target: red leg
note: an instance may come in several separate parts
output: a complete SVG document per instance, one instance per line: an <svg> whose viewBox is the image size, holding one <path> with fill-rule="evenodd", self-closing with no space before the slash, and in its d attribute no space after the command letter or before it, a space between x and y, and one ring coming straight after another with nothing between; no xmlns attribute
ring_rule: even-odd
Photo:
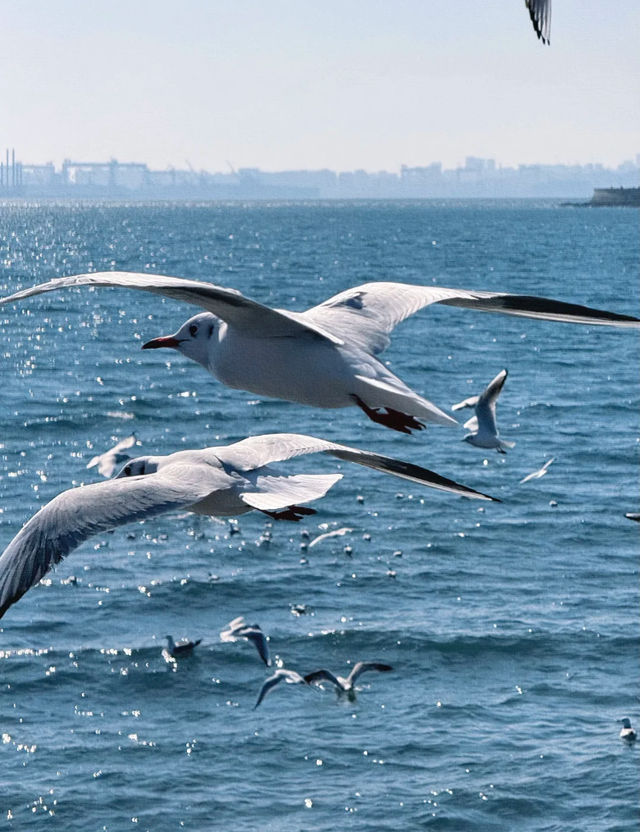
<svg viewBox="0 0 640 832"><path fill-rule="evenodd" d="M358 405L372 421L406 434L411 434L412 430L423 430L426 426L414 417L396 410L387 407L383 410L379 408L371 408L362 401L359 396L352 394L352 396Z"/></svg>

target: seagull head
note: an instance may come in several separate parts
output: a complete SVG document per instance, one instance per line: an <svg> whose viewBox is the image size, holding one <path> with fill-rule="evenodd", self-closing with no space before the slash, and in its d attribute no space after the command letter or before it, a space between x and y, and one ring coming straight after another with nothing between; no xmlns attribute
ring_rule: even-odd
<svg viewBox="0 0 640 832"><path fill-rule="evenodd" d="M187 320L174 335L158 337L144 344L141 349L172 348L207 368L209 363L209 352L210 344L217 338L217 334L221 321L214 314L207 312L203 312Z"/></svg>
<svg viewBox="0 0 640 832"><path fill-rule="evenodd" d="M131 460L122 468L115 478L119 478L139 476L157 472L158 464L158 457L147 456L143 456Z"/></svg>
<svg viewBox="0 0 640 832"><path fill-rule="evenodd" d="M631 729L631 724L630 719L625 717L618 720L618 721L622 723L624 729Z"/></svg>

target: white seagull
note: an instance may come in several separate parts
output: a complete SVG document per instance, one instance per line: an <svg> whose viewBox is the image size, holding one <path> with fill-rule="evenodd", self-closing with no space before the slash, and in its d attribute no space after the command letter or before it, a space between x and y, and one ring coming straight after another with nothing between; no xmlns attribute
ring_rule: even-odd
<svg viewBox="0 0 640 832"><path fill-rule="evenodd" d="M620 738L628 742L634 742L637 738L636 731L632 728L631 724L630 719L625 717L619 720L623 726L620 732Z"/></svg>
<svg viewBox="0 0 640 832"><path fill-rule="evenodd" d="M505 368L489 383L485 389L477 398L475 402L475 415L466 423L464 427L474 431L464 437L464 441L481 448L488 449L494 448L500 453L506 453L506 449L515 447L515 442L500 439L496 419L496 408L497 400L507 378L508 373ZM468 398L467 402L473 400Z"/></svg>
<svg viewBox="0 0 640 832"><path fill-rule="evenodd" d="M545 462L541 468L527 475L519 481L520 483L524 483L529 481L535 479L541 478L546 475L548 469L553 462L555 458L551 458Z"/></svg>
<svg viewBox="0 0 640 832"><path fill-rule="evenodd" d="M177 658L191 653L196 646L201 643L201 638L194 641L183 639L177 642L176 643L171 635L166 635L167 642L167 646L163 649L162 654L166 661L173 661Z"/></svg>
<svg viewBox="0 0 640 832"><path fill-rule="evenodd" d="M225 642L235 642L242 638L254 644L261 659L268 668L271 664L269 653L269 648L266 636L258 624L247 625L243 616L239 616L228 624L226 629L220 632L220 639Z"/></svg>
<svg viewBox="0 0 640 832"><path fill-rule="evenodd" d="M337 529L319 535L311 540L308 545L308 548L311 548L323 541L330 538L343 536L346 534L350 533L354 530L349 527L345 527Z"/></svg>
<svg viewBox="0 0 640 832"><path fill-rule="evenodd" d="M229 387L321 408L341 408L358 405L371 420L405 433L425 427L419 419L445 425L457 425L452 417L407 386L377 358L390 343L390 334L396 325L425 306L435 303L519 316L585 324L640 328L640 319L540 297L386 282L367 283L347 290L303 312L274 309L250 299L235 290L193 280L144 273L100 272L55 279L0 299L2 305L66 287L91 286L111 286L133 288L173 298L206 310L185 322L174 335L156 338L143 345L143 349L172 348L205 367L211 374Z"/></svg>
<svg viewBox="0 0 640 832"><path fill-rule="evenodd" d="M362 673L370 671L388 672L394 669L389 665L376 662L357 662L347 677L336 676L331 672L325 669L320 669L305 675L304 680L309 684L320 682L325 680L331 682L335 687L339 694L346 693L351 698L355 698L355 683Z"/></svg>
<svg viewBox="0 0 640 832"><path fill-rule="evenodd" d="M285 474L271 464L307 454L323 453L444 491L478 499L497 500L418 466L373 453L301 434L269 434L253 437L225 446L180 451L166 456L144 456L130 461L115 478L64 491L40 509L11 541L0 558L0 616L57 563L91 536L119 526L171 511L186 510L199 514L225 517L242 514L257 509L278 520L297 520L316 511L297 503L319 499L341 478L343 474Z"/></svg>
<svg viewBox="0 0 640 832"><path fill-rule="evenodd" d="M112 476L115 468L132 458L131 455L125 452L136 444L137 440L134 433L119 442L112 448L100 455L94 456L86 466L88 469L97 466L99 472L103 477L108 478Z"/></svg>
<svg viewBox="0 0 640 832"><path fill-rule="evenodd" d="M258 708L265 696L277 685L283 681L289 684L308 684L302 676L296 671L280 668L270 677L266 679L261 688L256 702L253 709Z"/></svg>

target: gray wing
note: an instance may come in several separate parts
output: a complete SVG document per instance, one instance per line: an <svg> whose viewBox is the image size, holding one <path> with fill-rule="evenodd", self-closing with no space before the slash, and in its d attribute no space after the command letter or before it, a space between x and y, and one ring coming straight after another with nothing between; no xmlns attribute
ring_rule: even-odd
<svg viewBox="0 0 640 832"><path fill-rule="evenodd" d="M353 685L362 673L370 671L387 672L393 669L390 665L376 662L356 662L347 679L347 682Z"/></svg>
<svg viewBox="0 0 640 832"><path fill-rule="evenodd" d="M193 471L179 466L168 466L160 473L96 483L63 492L38 511L25 525L9 544L0 558L0 617L33 586L56 564L91 536L122 525L188 506L207 495L211 489L205 475L199 484L194 478Z"/></svg>
<svg viewBox="0 0 640 832"><path fill-rule="evenodd" d="M502 370L487 386L478 399L475 410L478 423L478 431L482 434L497 435L496 410L497 400L504 385L508 374L507 370Z"/></svg>
<svg viewBox="0 0 640 832"><path fill-rule="evenodd" d="M312 684L324 680L328 681L335 685L338 689L342 690L343 686L335 675L326 669L320 669L305 675L304 679L307 684Z"/></svg>
<svg viewBox="0 0 640 832"><path fill-rule="evenodd" d="M451 406L451 410L454 411L470 407L475 407L478 402L479 396L475 395L467 398Z"/></svg>
<svg viewBox="0 0 640 832"><path fill-rule="evenodd" d="M537 36L544 44L550 44L551 6L551 0L524 0L527 7L534 30Z"/></svg>
<svg viewBox="0 0 640 832"><path fill-rule="evenodd" d="M18 292L0 300L0 305L14 302L36 295L68 287L91 286L123 287L141 290L178 300L201 308L214 314L229 324L242 330L244 335L254 335L258 337L274 337L312 334L340 343L339 339L310 322L302 322L296 314L276 310L249 299L236 290L198 281L162 275L128 272L97 272L58 278Z"/></svg>
<svg viewBox="0 0 640 832"><path fill-rule="evenodd" d="M382 352L390 343L389 335L397 324L424 307L434 303L519 316L585 324L606 325L639 328L640 318L592 309L585 306L534 296L422 286L388 282L364 284L345 291L304 312L300 317L305 321L321 327L341 339L374 354Z"/></svg>
<svg viewBox="0 0 640 832"><path fill-rule="evenodd" d="M245 472L257 469L273 462L286 460L301 455L316 453L325 453L342 460L352 462L427 486L448 492L479 499L497 500L422 467L406 462L309 436L298 434L268 434L249 438L225 447L212 449L226 470Z"/></svg>
<svg viewBox="0 0 640 832"><path fill-rule="evenodd" d="M245 632L241 633L246 638L254 644L260 657L268 668L271 664L267 639L261 628L257 625L251 625Z"/></svg>
<svg viewBox="0 0 640 832"><path fill-rule="evenodd" d="M263 684L259 693L258 698L254 706L254 710L259 706L267 694L277 685L283 681L291 683L305 683L305 679L295 671L284 669L279 669L275 674L267 679Z"/></svg>

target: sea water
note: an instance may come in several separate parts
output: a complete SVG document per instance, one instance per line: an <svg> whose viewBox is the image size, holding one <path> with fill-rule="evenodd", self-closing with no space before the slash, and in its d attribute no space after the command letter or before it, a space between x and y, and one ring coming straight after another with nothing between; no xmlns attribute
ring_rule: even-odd
<svg viewBox="0 0 640 832"><path fill-rule="evenodd" d="M506 456L467 445L460 430L436 426L409 437L370 422L357 408L322 412L222 387L200 367L171 351L140 352L142 342L174 332L196 309L132 289L81 289L43 295L1 309L0 545L4 548L28 518L61 491L101 479L87 464L93 456L135 431L139 453L161 454L231 442L253 434L290 431L312 434L415 462L501 499L501 504L465 500L323 456L300 459L296 470L345 476L301 523L272 522L256 511L233 523L176 512L90 538L5 614L0 631L0 828L15 830L363 830L636 830L638 821L638 749L618 739L621 716L639 725L638 526L624 516L639 509L638 476L640 338L637 331L536 321L433 305L399 326L384 359L409 385L443 408L479 391L504 367L510 372L497 407L501 436L517 443ZM637 213L631 209L572 209L555 202L416 202L3 205L0 209L0 288L2 295L64 274L117 269L177 275L232 287L267 305L300 311L365 281L384 280L542 295L639 316ZM358 659L389 663L394 671L362 675L355 701L324 690L281 684L253 711L266 671L250 643L221 643L218 632L238 614L263 627L277 663L304 673L324 667L344 676ZM160 654L167 635L203 639L191 657L168 664ZM520 479L554 457L546 477L521 484ZM352 530L307 548L316 535L344 527Z"/></svg>

